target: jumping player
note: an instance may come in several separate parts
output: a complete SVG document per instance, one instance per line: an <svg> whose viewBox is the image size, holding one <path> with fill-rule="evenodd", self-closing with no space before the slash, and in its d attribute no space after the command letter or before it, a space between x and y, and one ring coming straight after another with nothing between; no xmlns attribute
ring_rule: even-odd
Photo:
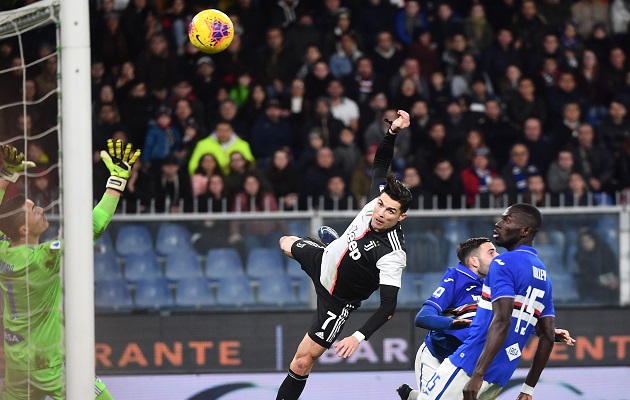
<svg viewBox="0 0 630 400"><path fill-rule="evenodd" d="M361 301L366 299L380 287L381 305L360 329L335 344L335 353L344 358L351 356L363 340L367 339L393 316L396 308L397 296L401 283L402 272L406 264L406 249L400 223L404 219L412 197L408 189L388 171L393 155L396 132L409 126L409 113L399 110L397 119L393 121L379 146L375 156L369 202L363 208L341 236L325 247L311 240L292 236L285 236L280 239L280 246L285 254L297 260L313 282L317 298L317 309L314 321L298 347L287 376L280 387L277 396L277 400L297 400L304 388L309 374L315 362L333 343L340 333L350 313L360 306Z"/></svg>
<svg viewBox="0 0 630 400"><path fill-rule="evenodd" d="M511 377L517 367L522 352L534 328L539 339L532 365L518 397L521 400L531 400L534 388L546 364L553 347L555 313L552 296L552 286L545 267L532 246L533 241L542 223L542 218L538 209L528 204L516 204L507 209L496 224L493 236L498 246L506 248L508 252L494 258L484 283L476 314L464 343L448 358L438 368L422 388L420 400L459 400L463 398L467 400L495 399Z"/></svg>
<svg viewBox="0 0 630 400"><path fill-rule="evenodd" d="M4 349L6 365L5 378L0 400L43 400L48 396L56 400L64 399L62 332L60 262L62 244L58 241L39 243L40 237L47 229L49 225L43 210L21 194L17 194L0 205L0 229L9 239L0 241L0 284L4 300ZM114 143L109 139L108 152L102 151L101 156L111 174L102 199L93 210L93 237L96 241L110 222L133 166L140 154L139 149L132 153L132 146L128 143L123 154L121 141ZM0 201L10 182L15 182L25 166L33 166L23 161L25 156L10 146L1 146L4 161L0 173ZM113 399L102 382L96 377L95 384L95 398L99 400Z"/></svg>

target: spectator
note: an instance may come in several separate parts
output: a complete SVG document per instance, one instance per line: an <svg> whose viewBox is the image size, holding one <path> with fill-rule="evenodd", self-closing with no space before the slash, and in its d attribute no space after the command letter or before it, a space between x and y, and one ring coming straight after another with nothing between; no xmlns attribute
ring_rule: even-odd
<svg viewBox="0 0 630 400"><path fill-rule="evenodd" d="M363 56L356 60L356 72L343 80L344 87L348 97L357 102L360 106L364 106L373 97L386 89L386 84L381 76L374 71L372 60L368 56Z"/></svg>
<svg viewBox="0 0 630 400"><path fill-rule="evenodd" d="M204 254L208 252L208 249L219 248L224 248L229 246L230 221L211 218L204 221L199 221L193 234L193 243L194 247L199 254ZM232 210L232 204L231 197L225 186L223 177L219 175L212 175L209 179L207 192L197 198L197 211L200 213L218 213Z"/></svg>
<svg viewBox="0 0 630 400"><path fill-rule="evenodd" d="M593 50L596 55L598 60L606 60L608 57L610 49L613 47L613 41L609 36L604 24L600 23L595 24L591 33L585 37L586 41L585 44L586 48Z"/></svg>
<svg viewBox="0 0 630 400"><path fill-rule="evenodd" d="M572 147L575 145L577 136L578 129L581 124L581 118L582 114L578 104L570 101L563 106L562 115L562 119L555 123L552 129L554 146L555 150L567 147Z"/></svg>
<svg viewBox="0 0 630 400"><path fill-rule="evenodd" d="M576 25L577 34L583 38L588 38L596 24L603 24L605 30L609 32L610 30L610 18L608 4L593 0L580 0L571 5L571 19Z"/></svg>
<svg viewBox="0 0 630 400"><path fill-rule="evenodd" d="M328 98L330 106L330 111L333 116L343 122L345 126L351 128L355 133L358 130L359 114L358 104L353 100L344 96L344 87L340 80L332 79L329 83L327 89Z"/></svg>
<svg viewBox="0 0 630 400"><path fill-rule="evenodd" d="M305 12L298 16L297 24L294 24L286 30L286 43L287 47L295 50L298 49L305 49L309 52L308 48L315 48L319 54L313 61L320 59L322 56L319 46L313 44L322 43L322 34L317 28L314 23L313 17L310 12ZM296 77L303 79L305 75L304 75L299 71ZM259 36L264 37L264 34Z"/></svg>
<svg viewBox="0 0 630 400"><path fill-rule="evenodd" d="M493 99L498 99L498 97L493 94L488 90L487 86L487 82L484 78L480 76L475 76L472 81L470 88L471 92L469 96L464 97L468 104L469 110L471 114L482 115L485 110L485 104L488 100Z"/></svg>
<svg viewBox="0 0 630 400"><path fill-rule="evenodd" d="M410 58L405 58L397 74L390 78L389 87L391 96L389 97L396 99L404 89L403 85L406 81L410 81L417 97L421 97L425 99L429 99L429 88L428 83L424 76L422 76L420 64L416 59ZM410 104L400 104L396 109L410 109Z"/></svg>
<svg viewBox="0 0 630 400"><path fill-rule="evenodd" d="M561 45L565 52L565 54L570 61L580 55L581 55L584 48L582 41L582 39L578 36L575 23L570 21L564 23L560 37ZM569 66L574 67L572 66L578 67L574 62L570 62Z"/></svg>
<svg viewBox="0 0 630 400"><path fill-rule="evenodd" d="M237 111L237 120L243 121L247 122L246 132L250 132L253 125L265 112L265 107L267 103L267 95L264 87L260 84L254 84L246 101Z"/></svg>
<svg viewBox="0 0 630 400"><path fill-rule="evenodd" d="M157 109L155 119L149 125L142 152L142 158L143 168L153 174L158 172L161 165L164 160L170 156L175 156L175 153L181 150L182 146L182 133L173 123L171 115L172 111L169 107L162 105ZM184 162L180 158L179 163Z"/></svg>
<svg viewBox="0 0 630 400"><path fill-rule="evenodd" d="M560 196L560 206L587 206L610 205L614 204L611 197L605 192L595 193L589 191L586 181L582 175L578 172L572 172L569 179L568 189Z"/></svg>
<svg viewBox="0 0 630 400"><path fill-rule="evenodd" d="M524 60L524 70L527 74L532 75L536 74L543 66L543 61L548 58L552 58L556 60L558 65L562 70L566 64L566 59L560 46L560 42L558 36L552 32L546 32L543 37L542 46L538 46L531 51Z"/></svg>
<svg viewBox="0 0 630 400"><path fill-rule="evenodd" d="M537 167L529 161L529 152L526 146L522 143L518 143L513 145L510 154L510 160L504 167L501 174L506 182L510 195L514 195L525 192L527 188L527 178L531 175L539 174L540 173Z"/></svg>
<svg viewBox="0 0 630 400"><path fill-rule="evenodd" d="M45 167L37 167L34 171L29 170L33 175L28 181L28 187L29 199L39 206L44 208L49 214L59 214L60 209L59 205L60 199L59 185L55 180L55 174L51 174Z"/></svg>
<svg viewBox="0 0 630 400"><path fill-rule="evenodd" d="M491 155L490 150L486 145L485 140L481 132L477 129L472 128L467 132L465 140L458 148L453 160L454 167L460 171L471 166L477 150L481 148L488 150L488 157Z"/></svg>
<svg viewBox="0 0 630 400"><path fill-rule="evenodd" d="M515 16L512 29L517 37L521 40L523 49L527 55L538 43L542 42L543 35L546 30L547 23L543 16L538 13L536 3L534 0L524 0L521 5L520 13Z"/></svg>
<svg viewBox="0 0 630 400"><path fill-rule="evenodd" d="M540 97L536 95L535 86L531 78L522 77L519 82L517 92L508 105L508 109L509 115L518 127L522 127L526 119L532 117L538 118L544 125L547 117L547 108L545 103Z"/></svg>
<svg viewBox="0 0 630 400"><path fill-rule="evenodd" d="M283 204L282 210L294 210L297 206L299 183L299 173L291 158L291 153L285 149L279 149L274 152L272 160L265 175L268 182L269 182L279 204Z"/></svg>
<svg viewBox="0 0 630 400"><path fill-rule="evenodd" d="M128 42L129 50L129 54L137 55L141 53L144 48L146 41L147 29L145 23L149 15L157 15L157 9L146 0L130 0L127 5L121 16L121 22Z"/></svg>
<svg viewBox="0 0 630 400"><path fill-rule="evenodd" d="M577 145L573 150L574 166L574 170L582 175L588 184L588 189L594 192L599 192L609 190L609 186L613 173L613 160L609 153L604 146L595 141L595 134L592 126L588 124L583 124L578 128Z"/></svg>
<svg viewBox="0 0 630 400"><path fill-rule="evenodd" d="M424 183L418 170L418 169L412 166L409 166L404 169L402 181L412 194L412 202L409 209L425 209L430 208L432 198L432 194Z"/></svg>
<svg viewBox="0 0 630 400"><path fill-rule="evenodd" d="M142 51L138 57L135 64L135 70L138 78L146 83L149 91L170 87L173 83L178 71L176 60L170 52L168 46L166 39L162 33L155 33L149 38L148 48ZM139 54L133 52L130 54Z"/></svg>
<svg viewBox="0 0 630 400"><path fill-rule="evenodd" d="M317 152L316 161L314 165L307 169L301 182L300 195L300 208L304 209L312 207L317 208L323 206L319 203L320 197L324 196L327 190L327 182L333 176L341 175L335 163L333 152L329 147L322 147Z"/></svg>
<svg viewBox="0 0 630 400"><path fill-rule="evenodd" d="M490 184L488 192L481 193L479 197L480 198L479 205L482 208L493 208L504 209L516 202L516 196L511 196L508 192L504 179L500 176L494 176Z"/></svg>
<svg viewBox="0 0 630 400"><path fill-rule="evenodd" d="M421 74L427 79L439 68L439 55L436 46L432 41L431 32L427 29L419 29L414 34L415 40L410 43L407 48L407 56L418 60L421 66Z"/></svg>
<svg viewBox="0 0 630 400"><path fill-rule="evenodd" d="M557 86L551 87L547 92L547 102L550 116L554 117L558 117L562 116L562 109L564 105L571 102L578 104L583 114L589 107L588 101L586 96L577 86L573 74L569 72L562 72L559 77Z"/></svg>
<svg viewBox="0 0 630 400"><path fill-rule="evenodd" d="M299 61L294 52L284 46L284 36L282 30L277 27L272 27L267 29L266 36L266 46L259 52L256 64L258 66L256 76L257 80L277 95L281 92L280 87L288 86L292 78L295 76L299 66Z"/></svg>
<svg viewBox="0 0 630 400"><path fill-rule="evenodd" d="M566 191L568 187L570 176L573 171L573 153L568 149L563 149L558 152L557 159L550 164L547 174L547 178L548 188L551 193L555 195Z"/></svg>
<svg viewBox="0 0 630 400"><path fill-rule="evenodd" d="M463 55L469 53L465 36L461 33L456 33L447 38L446 48L442 53L441 61L443 65L442 69L445 74L446 80L450 82L453 76L457 73L461 63Z"/></svg>
<svg viewBox="0 0 630 400"><path fill-rule="evenodd" d="M444 116L446 107L451 97L449 85L446 84L444 73L438 70L431 74L429 82L430 83L429 90L431 102L432 104L431 110L433 114L440 117Z"/></svg>
<svg viewBox="0 0 630 400"><path fill-rule="evenodd" d="M193 212L193 196L190 178L180 166L180 160L171 155L163 159L159 166L159 170L154 179L148 179L144 202L147 207L154 202L155 207L154 211L158 213L168 213Z"/></svg>
<svg viewBox="0 0 630 400"><path fill-rule="evenodd" d="M452 99L447 103L446 114L444 118L444 126L446 130L447 138L453 145L457 146L463 142L466 134L470 130L474 124L474 116L466 112L458 100Z"/></svg>
<svg viewBox="0 0 630 400"><path fill-rule="evenodd" d="M363 157L352 175L351 186L351 192L358 206L361 207L364 205L370 190L371 180L373 169L373 164L375 155L378 145L371 145L365 151Z"/></svg>
<svg viewBox="0 0 630 400"><path fill-rule="evenodd" d="M414 82L411 78L405 78L400 82L400 86L393 97L392 102L392 106L397 109L410 109L415 102L424 99L418 91L417 87Z"/></svg>
<svg viewBox="0 0 630 400"><path fill-rule="evenodd" d="M357 45L357 41L354 35L350 33L344 33L340 36L338 47L330 57L329 65L331 73L336 79L343 79L351 74L355 69L355 64L359 58L363 56L363 54L359 49Z"/></svg>
<svg viewBox="0 0 630 400"><path fill-rule="evenodd" d="M626 55L624 50L620 47L614 47L609 50L608 57L608 68L605 75L606 76L607 90L609 93L613 93L619 88L623 86L625 82L628 69L626 63Z"/></svg>
<svg viewBox="0 0 630 400"><path fill-rule="evenodd" d="M527 189L523 195L523 202L534 205L538 208L548 206L557 206L555 199L547 191L543 177L540 175L530 175L527 179Z"/></svg>
<svg viewBox="0 0 630 400"><path fill-rule="evenodd" d="M543 134L542 126L539 120L535 118L529 118L525 121L524 128L524 132L521 141L527 148L530 155L529 162L537 167L537 169L543 173L546 172L549 164L555 156L555 152L552 141L548 137Z"/></svg>
<svg viewBox="0 0 630 400"><path fill-rule="evenodd" d="M323 53L325 58L329 58L342 48L342 42L345 36L350 38L357 49L362 48L362 42L361 38L356 31L352 28L351 15L351 11L344 7L340 7L335 13L336 20L334 28L328 31L324 32L324 38Z"/></svg>
<svg viewBox="0 0 630 400"><path fill-rule="evenodd" d="M188 164L188 170L191 176L199 165L199 161L202 155L208 153L213 154L217 160L224 174L229 173L230 153L237 151L250 163L254 162L254 158L251 151L249 143L240 138L233 130L230 122L220 121L216 126L214 131L207 137L200 140L195 147L190 157Z"/></svg>
<svg viewBox="0 0 630 400"><path fill-rule="evenodd" d="M115 94L115 98L119 99L119 102L123 102L128 96L129 92L134 84L136 83L135 68L134 64L129 61L125 61L119 65L119 72L114 82Z"/></svg>
<svg viewBox="0 0 630 400"><path fill-rule="evenodd" d="M485 102L485 111L483 116L478 120L477 125L483 134L486 143L491 150L496 162L498 170L500 169L508 162L510 150L517 138L517 133L507 116L502 113L501 105L498 100L491 99Z"/></svg>
<svg viewBox="0 0 630 400"><path fill-rule="evenodd" d="M414 35L418 29L423 29L427 27L426 15L422 11L420 1L416 0L410 0L405 3L404 7L399 10L396 16L395 23L395 29L397 38L404 46L408 46L412 42Z"/></svg>
<svg viewBox="0 0 630 400"><path fill-rule="evenodd" d="M121 111L121 121L128 127L129 133L129 140L140 148L144 145L145 138L148 127L148 121L154 116L154 110L152 102L147 93L146 83L135 79L130 85L130 89L129 94L122 104Z"/></svg>
<svg viewBox="0 0 630 400"><path fill-rule="evenodd" d="M323 198L323 204L320 206L325 210L352 210L356 208L352 196L349 195L346 190L346 184L344 180L341 176L336 175L329 178L327 184L327 190Z"/></svg>
<svg viewBox="0 0 630 400"><path fill-rule="evenodd" d="M613 155L619 154L623 149L624 144L630 137L630 122L627 117L627 106L623 103L614 99L610 104L608 110L608 114L604 119L598 130L601 134L600 136L602 137L607 148Z"/></svg>
<svg viewBox="0 0 630 400"><path fill-rule="evenodd" d="M449 160L443 158L438 160L435 164L431 178L429 182L430 191L433 195L432 204L432 208L445 209L457 209L462 207L462 197L464 194L464 189L460 174L455 173L453 166Z"/></svg>
<svg viewBox="0 0 630 400"><path fill-rule="evenodd" d="M435 121L429 128L427 144L417 149L411 160L413 165L424 175L428 176L429 172L433 170L432 166L434 166L439 159L448 159L451 166L453 165L449 158L453 156L454 145L446 136L446 131L443 123L439 121Z"/></svg>
<svg viewBox="0 0 630 400"><path fill-rule="evenodd" d="M225 176L225 184L229 193L235 194L241 191L246 175L252 173L257 175L259 181L264 187L266 191L271 191L271 188L265 179L263 174L257 170L253 162L249 161L239 150L234 150L229 153L228 173Z"/></svg>
<svg viewBox="0 0 630 400"><path fill-rule="evenodd" d="M250 144L252 152L257 161L257 165L261 170L265 170L271 159L276 149L283 148L291 148L293 137L290 125L286 118L282 116L282 111L279 101L275 99L269 99L266 106L264 114L260 116L252 129L251 139Z"/></svg>
<svg viewBox="0 0 630 400"><path fill-rule="evenodd" d="M507 28L501 28L498 32L496 42L486 49L482 54L483 65L482 68L493 80L495 87L498 87L499 78L503 77L509 65L520 66L521 62L519 53L514 47L514 37L512 31Z"/></svg>
<svg viewBox="0 0 630 400"><path fill-rule="evenodd" d="M105 20L105 30L102 36L102 41L100 44L101 51L99 53L101 56L106 69L109 71L118 71L122 64L129 59L129 53L127 44L127 40L124 34L122 26L120 24L120 16L115 12L109 12L104 16Z"/></svg>
<svg viewBox="0 0 630 400"><path fill-rule="evenodd" d="M477 54L483 51L491 45L494 37L494 34L491 26L486 17L485 9L482 3L471 4L470 15L464 21L463 30L468 40L469 47Z"/></svg>
<svg viewBox="0 0 630 400"><path fill-rule="evenodd" d="M381 76L385 77L389 77L394 75L402 62L403 54L396 48L392 34L388 30L379 31L376 36L376 45L372 50L370 57L372 59L375 72Z"/></svg>
<svg viewBox="0 0 630 400"><path fill-rule="evenodd" d="M280 227L280 223L275 220L255 220L253 221L233 221L231 224L229 242L232 244L243 242L248 251L255 247L273 247L277 242L277 238L281 236ZM239 192L235 195L233 207L233 211L240 212L265 211L271 212L278 211L278 205L274 196L269 192L265 190L258 177L255 173L250 172L245 174L243 186Z"/></svg>
<svg viewBox="0 0 630 400"><path fill-rule="evenodd" d="M609 245L592 231L587 229L582 229L579 233L577 246L577 250L574 257L578 267L578 271L576 274L576 280L580 297L586 302L601 303L611 305L617 305L619 302L619 280L617 267L619 263L615 254Z"/></svg>
<svg viewBox="0 0 630 400"><path fill-rule="evenodd" d="M331 112L329 99L321 97L317 99L314 104L312 117L307 119L307 121L302 131L310 133L314 130L318 132L326 146L331 147L336 147L339 143L339 138L341 131L344 127L344 123L339 119L333 116ZM303 139L309 140L308 136ZM302 146L309 144L305 143Z"/></svg>
<svg viewBox="0 0 630 400"><path fill-rule="evenodd" d="M428 105L425 100L418 100L411 106L410 113L411 122L409 128L411 132L411 136L410 151L412 152L428 141L428 129L431 124L431 118Z"/></svg>
<svg viewBox="0 0 630 400"><path fill-rule="evenodd" d="M333 150L334 159L338 161L338 165L343 175L343 177L346 182L350 182L351 178L361 159L362 154L355 140L355 134L350 128L345 128L341 131L339 144ZM401 132L399 130L398 136Z"/></svg>
<svg viewBox="0 0 630 400"><path fill-rule="evenodd" d="M478 197L481 193L485 193L489 192L489 187L492 180L497 174L490 166L490 150L486 147L478 147L474 152L474 154L471 165L461 171L461 177L466 197L466 205L469 209L479 202Z"/></svg>
<svg viewBox="0 0 630 400"><path fill-rule="evenodd" d="M429 29L435 43L437 43L439 49L443 49L444 44L446 39L456 34L462 33L463 29L461 21L455 16L451 5L445 1L438 4L436 16L430 24Z"/></svg>
<svg viewBox="0 0 630 400"><path fill-rule="evenodd" d="M95 154L100 152L100 149L106 148L107 139L111 138L115 130L120 129L121 127L119 115L115 106L113 103L102 103L97 111L97 117L93 124L92 135L92 147ZM24 116L22 114L16 118L17 123L16 127L24 126ZM32 123L29 116L27 116L27 125ZM95 163L101 163L100 159L98 160L95 159ZM28 132L31 129L27 129Z"/></svg>
<svg viewBox="0 0 630 400"><path fill-rule="evenodd" d="M212 153L207 153L202 155L199 164L191 178L191 183L193 195L196 198L207 193L209 178L214 175L224 175L218 164L216 157Z"/></svg>
<svg viewBox="0 0 630 400"><path fill-rule="evenodd" d="M378 35L374 33L391 30L392 26L390 21L394 20L397 9L396 6L385 0L367 0L359 9L359 14L357 19L359 31L364 39L366 49L370 49L374 47L378 39Z"/></svg>
<svg viewBox="0 0 630 400"><path fill-rule="evenodd" d="M286 29L295 24L300 14L304 12L304 4L298 1L288 0L282 0L273 4L269 14L270 21L269 26L278 26Z"/></svg>

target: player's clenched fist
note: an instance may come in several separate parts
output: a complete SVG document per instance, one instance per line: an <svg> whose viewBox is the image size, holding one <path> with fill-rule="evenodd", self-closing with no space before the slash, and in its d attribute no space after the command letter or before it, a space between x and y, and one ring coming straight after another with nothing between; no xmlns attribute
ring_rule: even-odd
<svg viewBox="0 0 630 400"><path fill-rule="evenodd" d="M123 144L120 139L115 142L111 139L108 139L107 144L108 150L99 152L102 159L110 172L110 178L108 179L106 187L120 192L124 191L127 181L130 177L133 166L139 158L141 153L139 149L133 150L133 145L128 142L123 151Z"/></svg>
<svg viewBox="0 0 630 400"><path fill-rule="evenodd" d="M0 178L10 182L15 183L19 177L20 173L28 168L36 167L34 162L24 160L25 157L23 153L18 151L14 146L4 144L0 146L1 165L0 170Z"/></svg>

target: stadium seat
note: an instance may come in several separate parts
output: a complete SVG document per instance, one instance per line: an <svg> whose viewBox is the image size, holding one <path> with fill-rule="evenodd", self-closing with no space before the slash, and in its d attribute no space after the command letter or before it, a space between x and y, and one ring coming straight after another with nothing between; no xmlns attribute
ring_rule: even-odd
<svg viewBox="0 0 630 400"><path fill-rule="evenodd" d="M109 230L106 229L101 235L98 240L94 244L94 253L114 253L114 248Z"/></svg>
<svg viewBox="0 0 630 400"><path fill-rule="evenodd" d="M372 310L378 308L380 305L380 290L377 290L371 294L369 298L363 301L360 308L365 309Z"/></svg>
<svg viewBox="0 0 630 400"><path fill-rule="evenodd" d="M154 279L162 277L162 272L156 255L152 252L147 253L137 254L132 254L127 257L125 261L125 278L130 282L136 282L140 280L150 279Z"/></svg>
<svg viewBox="0 0 630 400"><path fill-rule="evenodd" d="M311 290L313 286L311 279L303 272L301 277L292 277L292 282L294 286L297 286L297 293L298 303L301 305L308 305L310 301Z"/></svg>
<svg viewBox="0 0 630 400"><path fill-rule="evenodd" d="M215 305L215 300L207 281L205 279L193 278L179 280L176 286L175 303L176 308L182 310L195 310L208 309Z"/></svg>
<svg viewBox="0 0 630 400"><path fill-rule="evenodd" d="M403 275L401 287L398 294L398 304L402 307L411 307L419 309L421 305L426 299L420 299L419 292L415 280L410 276Z"/></svg>
<svg viewBox="0 0 630 400"><path fill-rule="evenodd" d="M443 220L444 237L452 243L456 245L462 241L470 237L469 229L468 226L464 220L460 218L448 218Z"/></svg>
<svg viewBox="0 0 630 400"><path fill-rule="evenodd" d="M580 298L575 280L572 274L567 272L559 272L555 271L549 273L552 284L552 292L554 303L568 303L580 301Z"/></svg>
<svg viewBox="0 0 630 400"><path fill-rule="evenodd" d="M431 233L425 232L421 233L414 233L406 234L407 252L407 264L406 271L411 272L419 272L434 271L443 269L445 265L439 265L440 263L439 242L437 237Z"/></svg>
<svg viewBox="0 0 630 400"><path fill-rule="evenodd" d="M131 312L133 308L133 304L127 283L122 278L115 280L105 280L97 281L95 285L95 310L100 313L115 312L124 313Z"/></svg>
<svg viewBox="0 0 630 400"><path fill-rule="evenodd" d="M122 279L121 271L115 256L112 252L108 253L101 253L103 254L95 253L94 256L94 278L96 282L102 281L113 280L117 280Z"/></svg>
<svg viewBox="0 0 630 400"><path fill-rule="evenodd" d="M135 308L139 310L157 311L169 309L173 307L173 299L166 279L162 278L150 279L138 281L136 285L135 300Z"/></svg>
<svg viewBox="0 0 630 400"><path fill-rule="evenodd" d="M440 286L441 281L444 274L443 272L430 272L428 273L421 274L420 287L420 301L423 302L430 297L435 290Z"/></svg>
<svg viewBox="0 0 630 400"><path fill-rule="evenodd" d="M297 221L294 220L286 222L286 226L289 234L290 235L301 237L308 236L309 230L309 225L307 221Z"/></svg>
<svg viewBox="0 0 630 400"><path fill-rule="evenodd" d="M262 278L270 275L275 276L284 274L283 262L280 250L273 248L268 248L258 247L256 248L252 248L249 253L247 259L246 271L247 275L253 278Z"/></svg>
<svg viewBox="0 0 630 400"><path fill-rule="evenodd" d="M294 307L298 306L298 299L290 277L283 275L271 275L263 278L259 281L258 298L258 303L260 306L271 307Z"/></svg>
<svg viewBox="0 0 630 400"><path fill-rule="evenodd" d="M199 278L203 276L199 259L197 254L194 249L185 249L179 251L170 253L167 257L165 267L165 277L170 281L177 281L188 278Z"/></svg>
<svg viewBox="0 0 630 400"><path fill-rule="evenodd" d="M137 224L131 224L127 225L122 225L119 230L116 239L116 250L119 255L125 257L131 254L138 254L153 251L153 247L150 234L146 226Z"/></svg>
<svg viewBox="0 0 630 400"><path fill-rule="evenodd" d="M211 249L207 252L205 264L205 274L208 279L215 280L229 276L237 276L244 275L244 270L241 259L237 251L233 248L217 248L215 249Z"/></svg>
<svg viewBox="0 0 630 400"><path fill-rule="evenodd" d="M161 223L157 232L155 244L155 250L159 255L166 256L171 253L183 249L192 248L191 239L191 234L187 228L179 224L169 223Z"/></svg>
<svg viewBox="0 0 630 400"><path fill-rule="evenodd" d="M218 280L217 285L217 305L226 308L236 308L251 307L256 305L256 302L253 289L248 278L244 276L239 276L225 277Z"/></svg>
<svg viewBox="0 0 630 400"><path fill-rule="evenodd" d="M565 268L564 264L562 260L562 250L554 245L548 244L550 245L542 245L536 246L536 250L539 258L545 266L548 272L564 272Z"/></svg>

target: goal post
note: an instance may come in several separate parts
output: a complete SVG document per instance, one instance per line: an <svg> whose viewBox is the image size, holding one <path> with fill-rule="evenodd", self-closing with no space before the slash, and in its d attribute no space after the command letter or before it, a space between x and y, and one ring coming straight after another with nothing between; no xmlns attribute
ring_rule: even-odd
<svg viewBox="0 0 630 400"><path fill-rule="evenodd" d="M62 232L65 244L63 263L66 366L66 399L71 400L82 400L94 397L95 353L94 285L92 227L92 199L91 90L90 55L89 2L84 0L60 0L61 66L61 146L62 202L63 215Z"/></svg>

